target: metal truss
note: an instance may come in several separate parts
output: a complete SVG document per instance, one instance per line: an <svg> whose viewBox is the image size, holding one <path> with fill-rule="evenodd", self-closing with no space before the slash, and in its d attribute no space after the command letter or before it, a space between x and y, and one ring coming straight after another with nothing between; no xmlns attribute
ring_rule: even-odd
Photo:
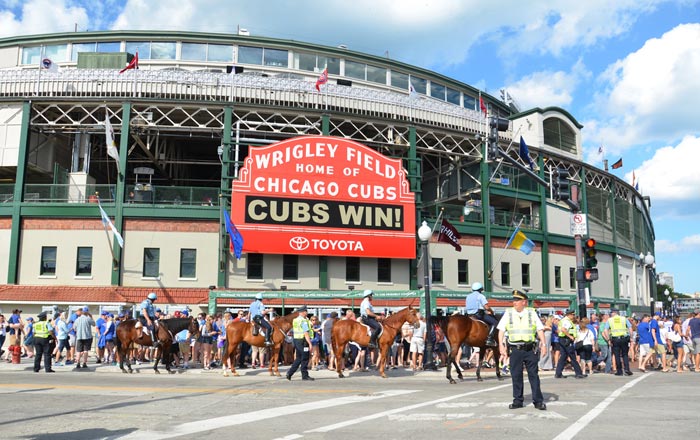
<svg viewBox="0 0 700 440"><path fill-rule="evenodd" d="M610 190L612 181L609 177L602 174L598 173L591 169L586 169L586 185L592 187L605 191L609 192Z"/></svg>

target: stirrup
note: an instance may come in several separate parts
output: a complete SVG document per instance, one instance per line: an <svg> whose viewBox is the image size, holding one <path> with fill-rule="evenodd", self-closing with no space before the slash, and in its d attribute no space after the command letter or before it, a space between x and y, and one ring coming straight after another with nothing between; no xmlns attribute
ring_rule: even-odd
<svg viewBox="0 0 700 440"><path fill-rule="evenodd" d="M270 340L266 340L265 343L266 346L271 346L275 344Z"/></svg>
<svg viewBox="0 0 700 440"><path fill-rule="evenodd" d="M485 340L485 345L489 347L497 347L498 345L494 339L487 338L486 342Z"/></svg>

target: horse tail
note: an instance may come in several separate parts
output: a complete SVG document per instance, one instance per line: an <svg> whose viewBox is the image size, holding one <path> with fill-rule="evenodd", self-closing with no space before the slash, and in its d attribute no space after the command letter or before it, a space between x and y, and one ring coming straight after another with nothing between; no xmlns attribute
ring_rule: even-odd
<svg viewBox="0 0 700 440"><path fill-rule="evenodd" d="M448 319L444 316L432 316L431 314L430 322L428 322L432 325L438 325L445 335L447 334Z"/></svg>

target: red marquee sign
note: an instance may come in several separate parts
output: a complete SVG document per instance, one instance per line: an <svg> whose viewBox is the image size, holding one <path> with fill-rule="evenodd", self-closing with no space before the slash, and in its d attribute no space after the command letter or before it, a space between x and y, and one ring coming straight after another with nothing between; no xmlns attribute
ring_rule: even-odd
<svg viewBox="0 0 700 440"><path fill-rule="evenodd" d="M239 180L233 182L231 217L244 239L244 252L256 253L343 256L390 258L415 258L415 200L400 159L391 159L364 145L343 138L319 136L305 136L290 139L265 147L251 147L239 175Z"/></svg>

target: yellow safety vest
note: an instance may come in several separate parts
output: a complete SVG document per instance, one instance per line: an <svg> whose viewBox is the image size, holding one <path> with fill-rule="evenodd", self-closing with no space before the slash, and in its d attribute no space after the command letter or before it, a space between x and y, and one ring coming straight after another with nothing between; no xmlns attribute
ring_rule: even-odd
<svg viewBox="0 0 700 440"><path fill-rule="evenodd" d="M569 333L574 339L577 337L578 333L577 326L573 324L569 318L565 317L560 321L559 328L562 329L564 328L563 322L564 324L564 321L570 322L571 326L569 329ZM559 332L559 337L566 337L566 335L561 329Z"/></svg>
<svg viewBox="0 0 700 440"><path fill-rule="evenodd" d="M302 323L306 320L309 331L310 338L312 338L312 329L311 331L312 326L309 320L301 316L299 316L293 320L293 335L294 339L304 339L304 331L302 327Z"/></svg>
<svg viewBox="0 0 700 440"><path fill-rule="evenodd" d="M525 308L527 319L524 319L520 317L515 321L514 316L518 313L514 308L507 310L508 318L506 322L506 329L508 333L508 338L509 342L531 342L535 341L536 333L536 324L535 320L539 319L533 309L529 308Z"/></svg>
<svg viewBox="0 0 700 440"><path fill-rule="evenodd" d="M629 334L628 331L626 319L621 316L617 315L609 319L609 323L611 332L611 337L617 338L626 336Z"/></svg>
<svg viewBox="0 0 700 440"><path fill-rule="evenodd" d="M33 325L34 331L34 337L39 338L48 338L50 334L48 323L47 321L38 321Z"/></svg>

